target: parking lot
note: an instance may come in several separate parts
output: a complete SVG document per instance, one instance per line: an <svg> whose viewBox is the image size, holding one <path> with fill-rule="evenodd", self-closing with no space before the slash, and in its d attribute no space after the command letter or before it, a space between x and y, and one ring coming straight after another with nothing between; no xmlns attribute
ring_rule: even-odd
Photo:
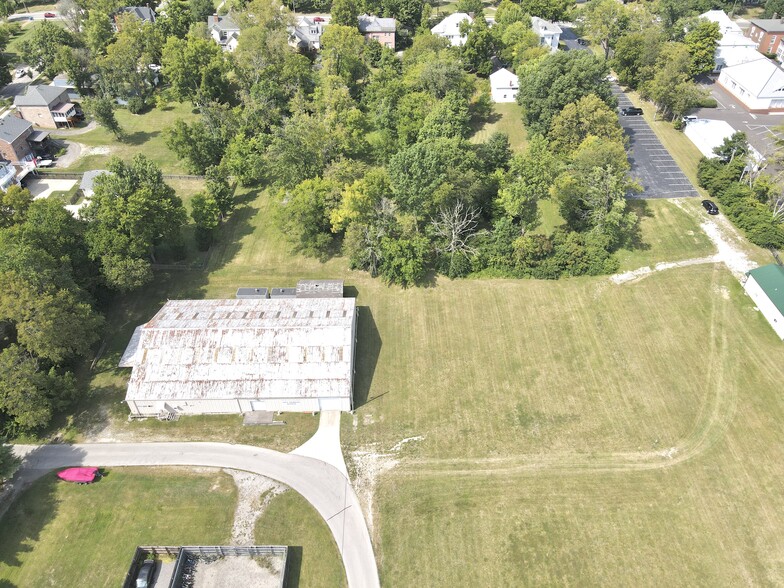
<svg viewBox="0 0 784 588"><path fill-rule="evenodd" d="M697 191L665 148L642 116L620 116L620 123L629 139L631 175L638 180L643 188L642 192L632 196L638 198L668 198L697 196ZM612 91L617 96L619 109L634 106L631 102L615 83Z"/></svg>
<svg viewBox="0 0 784 588"><path fill-rule="evenodd" d="M737 131L741 131L745 133L750 144L764 156L771 154L774 148L773 128L784 125L784 113L768 115L749 113L740 102L720 86L711 80L703 80L701 85L709 91L718 104L717 108L702 108L690 113L700 118L726 121Z"/></svg>

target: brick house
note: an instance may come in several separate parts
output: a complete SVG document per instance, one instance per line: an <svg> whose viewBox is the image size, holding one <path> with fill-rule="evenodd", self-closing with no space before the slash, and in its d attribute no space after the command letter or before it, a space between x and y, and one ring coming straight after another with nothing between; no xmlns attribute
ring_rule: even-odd
<svg viewBox="0 0 784 588"><path fill-rule="evenodd" d="M372 39L377 41L385 47L394 49L395 43L396 21L392 18L381 18L371 15L363 14L358 17L358 22L359 30L364 36L366 40Z"/></svg>
<svg viewBox="0 0 784 588"><path fill-rule="evenodd" d="M754 19L750 21L750 26L747 33L748 37L757 44L757 50L763 53L772 54L779 54L779 50L782 44L781 42L784 37L784 19Z"/></svg>
<svg viewBox="0 0 784 588"><path fill-rule="evenodd" d="M55 129L62 126L69 126L75 123L77 114L76 107L70 100L68 90L64 88L45 85L28 86L26 94L15 97L14 104L22 118L40 127Z"/></svg>
<svg viewBox="0 0 784 588"><path fill-rule="evenodd" d="M34 132L32 126L29 122L10 115L0 119L0 158L8 161L12 163L16 163L31 159L33 156L33 151L28 139Z"/></svg>

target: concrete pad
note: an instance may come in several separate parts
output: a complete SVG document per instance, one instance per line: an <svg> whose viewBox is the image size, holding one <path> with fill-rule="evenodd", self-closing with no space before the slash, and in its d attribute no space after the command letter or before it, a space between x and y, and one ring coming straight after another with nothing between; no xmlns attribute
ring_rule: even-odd
<svg viewBox="0 0 784 588"><path fill-rule="evenodd" d="M52 179L36 178L26 180L26 186L35 199L46 198L56 191L69 191L77 182L76 180L66 179Z"/></svg>

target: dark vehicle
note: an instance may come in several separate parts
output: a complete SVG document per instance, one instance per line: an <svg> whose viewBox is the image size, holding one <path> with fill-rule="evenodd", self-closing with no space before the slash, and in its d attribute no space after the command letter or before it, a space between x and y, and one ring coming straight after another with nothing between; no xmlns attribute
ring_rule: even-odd
<svg viewBox="0 0 784 588"><path fill-rule="evenodd" d="M56 14L51 12L47 12L43 14L45 18L56 18Z"/></svg>
<svg viewBox="0 0 784 588"><path fill-rule="evenodd" d="M713 201L709 200L703 200L702 205L710 215L718 215L719 211L717 205Z"/></svg>
<svg viewBox="0 0 784 588"><path fill-rule="evenodd" d="M136 578L136 588L150 588L155 568L155 560L151 560L145 560Z"/></svg>
<svg viewBox="0 0 784 588"><path fill-rule="evenodd" d="M579 38L578 37L577 42L580 45L586 46L590 43L585 39Z"/></svg>
<svg viewBox="0 0 784 588"><path fill-rule="evenodd" d="M622 116L639 116L643 114L643 109L636 107L629 107L623 108L620 112Z"/></svg>

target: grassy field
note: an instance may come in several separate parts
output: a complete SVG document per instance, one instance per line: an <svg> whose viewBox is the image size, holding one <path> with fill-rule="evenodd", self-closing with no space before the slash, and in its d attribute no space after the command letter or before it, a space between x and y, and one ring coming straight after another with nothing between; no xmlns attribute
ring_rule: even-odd
<svg viewBox="0 0 784 588"><path fill-rule="evenodd" d="M172 125L176 119L190 119L194 117L193 106L189 103L173 103L165 109L154 108L144 114L136 115L132 114L126 109L119 108L115 110L117 120L126 135L124 142L117 142L111 132L100 126L86 134L71 136L64 135L60 137L82 144L87 148L100 149L98 153L88 153L79 158L67 171L85 171L104 168L113 154L127 161L138 153L142 153L154 161L168 174L188 174L187 170L183 164L165 144L162 131ZM54 132L53 138L58 137Z"/></svg>
<svg viewBox="0 0 784 588"><path fill-rule="evenodd" d="M779 341L725 268L708 264L659 272L632 283L617 286L605 277L548 282L528 280L438 280L432 287L401 290L347 269L342 257L323 262L291 255L280 233L273 225L269 196L250 192L241 195L240 203L208 260L207 271L164 274L143 295L115 309L113 338L94 378L94 392L114 399L103 406L120 421L122 381L112 367L134 325L150 317L167 298L231 296L238 285L288 286L300 278L342 277L360 305L355 396L360 408L341 422L345 453L361 449L400 461L396 468L380 477L374 508L374 538L385 586L561 585L694 585L781 584L784 580L782 563L784 496L776 490L784 483L784 437L779 426L784 408L776 393L784 376ZM700 204L695 200L679 204L665 201L635 203L643 222L636 248L620 253L623 269L712 254L714 250L700 230ZM301 523L290 504L275 508L275 500L259 528L286 530ZM302 523L290 540L295 545L315 529L316 523ZM209 434L210 418L190 425L194 438ZM276 443L290 446L304 429L293 426Z"/></svg>
<svg viewBox="0 0 784 588"><path fill-rule="evenodd" d="M493 111L490 120L477 129L471 138L471 142L480 143L486 141L492 133L501 131L506 134L509 138L510 145L513 151L520 151L524 149L527 144L527 134L522 122L521 107L516 103L493 103Z"/></svg>
<svg viewBox="0 0 784 588"><path fill-rule="evenodd" d="M237 491L230 476L220 472L190 473L186 470L115 468L95 485L82 486L60 482L50 473L23 493L0 522L0 585L25 587L64 586L120 586L137 545L226 544L230 539Z"/></svg>
<svg viewBox="0 0 784 588"><path fill-rule="evenodd" d="M256 524L255 538L258 545L289 545L289 574L287 578L288 586L304 588L336 588L346 586L345 572L336 544L327 526L318 513L307 501L294 491L287 491L273 498Z"/></svg>

